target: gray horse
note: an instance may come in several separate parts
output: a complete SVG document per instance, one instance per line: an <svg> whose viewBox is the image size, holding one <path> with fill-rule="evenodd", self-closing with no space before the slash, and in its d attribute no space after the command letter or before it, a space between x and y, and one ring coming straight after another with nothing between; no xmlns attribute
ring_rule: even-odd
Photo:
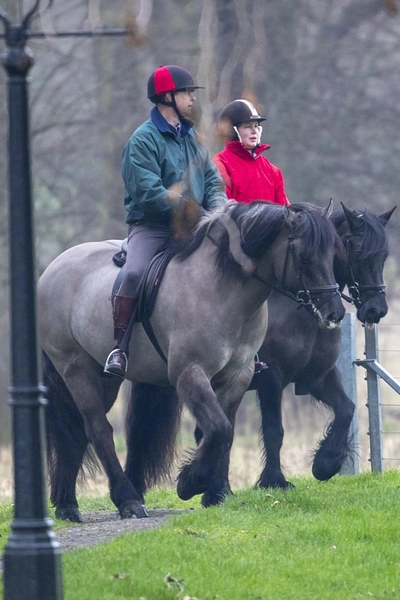
<svg viewBox="0 0 400 600"><path fill-rule="evenodd" d="M81 244L66 251L53 261L43 274L38 285L39 333L44 354L44 382L48 389L47 421L51 496L57 518L81 521L75 491L76 479L91 443L108 477L111 497L122 518L146 516L143 496L149 482L169 471L182 402L190 410L203 434L201 443L178 476L178 495L184 500L203 493L206 505L219 503L230 492L228 484L222 490L219 483L228 481L229 458L236 411L253 375L253 359L264 338L267 326L266 300L272 289L278 287L307 305L325 328L337 328L345 314L333 273L333 262L340 245L336 231L328 219L330 208L323 210L302 203L289 208L256 201L250 205L231 203L222 211L204 216L193 234L177 249L165 272L151 319L156 344L152 343L141 323L134 324L127 378L140 384L176 391L173 408L154 394L147 402L130 407L138 438L130 441L126 469L122 469L115 451L112 428L105 416L115 401L120 383L102 376L102 366L113 343L113 329L110 299L113 283L119 271L111 259L120 248L119 240Z"/></svg>

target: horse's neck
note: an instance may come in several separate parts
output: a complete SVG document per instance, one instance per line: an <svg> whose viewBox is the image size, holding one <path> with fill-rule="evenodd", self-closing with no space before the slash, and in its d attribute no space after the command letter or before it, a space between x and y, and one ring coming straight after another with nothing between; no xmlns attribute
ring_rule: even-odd
<svg viewBox="0 0 400 600"><path fill-rule="evenodd" d="M216 245L210 239L206 238L196 252L181 262L177 259L172 260L166 272L167 285L171 293L175 294L180 291L185 295L187 302L199 302L205 299L218 311L220 306L223 312L229 311L240 319L247 320L263 304L272 289L265 283L258 281L255 277L231 273L223 273L218 269L215 259ZM267 276L271 276L270 269Z"/></svg>

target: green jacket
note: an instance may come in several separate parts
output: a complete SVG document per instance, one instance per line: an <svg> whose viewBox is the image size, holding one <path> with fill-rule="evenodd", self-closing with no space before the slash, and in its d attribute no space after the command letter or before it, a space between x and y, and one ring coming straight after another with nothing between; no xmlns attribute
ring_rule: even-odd
<svg viewBox="0 0 400 600"><path fill-rule="evenodd" d="M125 206L127 213L126 222L156 222L165 224L170 222L172 206L167 200L168 188L178 182L183 181L190 194L206 211L225 204L227 200L223 183L218 170L211 161L208 151L198 142L190 121L185 120L181 124L181 133L177 135L175 128L166 121L156 107L151 110L151 118L144 123L134 132L123 150L122 163L122 175L125 185Z"/></svg>

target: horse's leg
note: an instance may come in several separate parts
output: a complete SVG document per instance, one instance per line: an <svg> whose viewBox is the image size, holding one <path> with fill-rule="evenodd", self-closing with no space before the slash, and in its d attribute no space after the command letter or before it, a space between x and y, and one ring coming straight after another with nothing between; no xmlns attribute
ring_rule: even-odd
<svg viewBox="0 0 400 600"><path fill-rule="evenodd" d="M228 418L221 407L206 375L201 367L197 365L192 365L183 370L178 378L176 386L179 398L186 404L203 434L200 444L194 454L193 460L184 465L179 474L178 479L177 492L179 497L184 500L188 500L194 496L205 492L216 483L227 478L226 469L229 462L229 454L233 438L233 428Z"/></svg>
<svg viewBox="0 0 400 600"><path fill-rule="evenodd" d="M222 479L214 482L212 488L211 487L203 494L201 502L202 506L206 507L219 504L223 502L227 495L232 493L229 482L228 476L227 474L226 479ZM194 435L197 446L199 445L203 437L202 431L198 425L196 425ZM229 464L229 460L225 469L228 474Z"/></svg>
<svg viewBox="0 0 400 600"><path fill-rule="evenodd" d="M238 373L233 380L230 381L229 385L225 385L220 389L216 388L216 392L218 400L231 424L233 433L235 425L236 414L240 404L247 389L251 378L247 370ZM232 493L229 481L229 471L230 451L221 459L225 462L221 463L219 479L215 478L202 497L202 506L207 507L222 503L228 495ZM199 439L199 444L202 432L200 428L196 426L195 437Z"/></svg>
<svg viewBox="0 0 400 600"><path fill-rule="evenodd" d="M87 355L80 355L69 363L63 373L65 381L83 418L86 437L93 447L99 459L108 478L111 499L118 509L121 518L140 517L146 517L147 513L143 506L142 496L136 491L124 473L115 451L112 428L106 417L106 413L109 407L109 400L107 392L112 384L102 376L97 363Z"/></svg>
<svg viewBox="0 0 400 600"><path fill-rule="evenodd" d="M353 403L344 391L339 370L335 366L325 377L322 383L317 386L309 385L310 391L316 399L331 407L334 413L334 418L328 428L324 439L319 443L319 447L315 454L313 463L312 472L315 478L319 480L327 480L334 476L341 468L348 455L350 447L349 430L355 408Z"/></svg>
<svg viewBox="0 0 400 600"><path fill-rule="evenodd" d="M46 427L48 464L50 483L50 499L55 509L55 518L77 522L81 522L82 518L78 508L78 504L76 496L76 480L87 449L88 441L85 434L82 416L78 410L68 389L51 362L45 354L43 360L43 380L47 389L46 396L48 403L46 407ZM89 460L94 458L89 454Z"/></svg>
<svg viewBox="0 0 400 600"><path fill-rule="evenodd" d="M180 423L181 407L175 388L168 386L162 387L145 383L133 383L131 391L131 396L127 413L126 426L127 456L126 460L125 473L136 490L143 496L147 489L161 479L169 476L171 465L175 456L175 442Z"/></svg>
<svg viewBox="0 0 400 600"><path fill-rule="evenodd" d="M261 413L261 430L264 449L264 456L265 464L256 485L263 488L269 488L269 487L286 489L294 486L285 479L281 469L280 456L280 451L282 446L284 433L281 410L282 392L284 387L280 373L276 367L271 366L266 370L261 371L256 377L257 392Z"/></svg>

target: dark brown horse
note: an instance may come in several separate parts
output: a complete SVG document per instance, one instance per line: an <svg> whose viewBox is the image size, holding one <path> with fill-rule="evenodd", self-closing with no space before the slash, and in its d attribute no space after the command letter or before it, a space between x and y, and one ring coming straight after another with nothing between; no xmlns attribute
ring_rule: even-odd
<svg viewBox="0 0 400 600"><path fill-rule="evenodd" d="M303 308L299 309L290 299L274 291L268 299L269 324L266 336L259 353L260 359L266 362L269 368L254 377L251 388L257 390L262 420L261 430L264 449L264 467L258 481L260 487L276 487L285 488L291 485L284 477L280 463L280 452L284 434L281 411L282 392L290 382L294 382L297 390L303 394L309 393L317 400L333 410L333 418L314 456L312 471L317 480L326 480L338 473L347 457L349 444L348 436L354 409L353 403L345 393L339 372L335 365L340 351L341 333L339 329L330 331L320 328L315 319ZM331 217L346 250L346 261L335 261L335 276L342 292L347 284L349 295L343 297L357 306L357 319L366 325L377 323L385 316L388 310L383 279L383 270L388 251L388 242L385 228L394 209L380 216L365 212L357 211L352 212L343 206L344 213L336 213Z"/></svg>

